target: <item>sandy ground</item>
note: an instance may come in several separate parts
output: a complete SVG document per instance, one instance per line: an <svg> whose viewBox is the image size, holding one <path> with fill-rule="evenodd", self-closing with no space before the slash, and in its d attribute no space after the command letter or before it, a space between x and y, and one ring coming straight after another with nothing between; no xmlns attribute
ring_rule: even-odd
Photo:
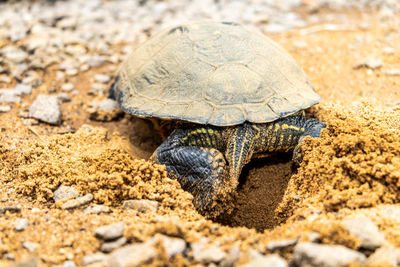
<svg viewBox="0 0 400 267"><path fill-rule="evenodd" d="M124 236L128 244L144 243L158 234L183 239L187 245L186 251L172 257L167 255L163 246L157 248L160 253L140 265L209 266L221 264L221 260L203 260L196 258L191 248L205 236L207 245L219 247L226 254L236 246L240 251L236 264L244 264L252 259L246 252L255 250L264 255L272 254L267 245L272 241L295 239L299 242L316 239L318 243L342 245L370 256L367 262L372 266L393 266L386 262L374 262L373 255L376 248L366 250L360 237L346 228L344 220L362 215L371 219L386 239L379 247L396 250L400 245L400 153L400 74L390 75L388 70L400 67L400 56L399 16L382 20L374 10L364 13L353 10L339 13L345 14L350 22L343 27L331 29L327 24L319 24L269 36L289 51L309 77L324 101L309 110L308 114L329 124L318 139L307 139L303 149L305 153L304 160L298 168L291 161L291 155L284 154L252 161L243 172L238 190L229 206L234 210L229 214L223 214L213 221L198 214L191 203L191 196L182 190L177 182L168 178L164 168L147 160L156 146L154 134L151 129L143 130L147 123L125 114L110 123L90 120L90 101L105 99L105 94L88 95L90 78L96 73L113 73L116 64L109 63L76 75L76 89L79 93L69 102L62 104L63 122L62 126L50 126L44 123L27 124L19 113L26 109L39 93L48 93L56 71L56 66L50 66L42 75L43 84L24 99L23 104L15 104L10 112L0 114L0 208L19 206L19 211L6 211L0 215L0 266L21 262L48 266L73 264L80 266L84 257L99 251L103 241L95 236L95 228L117 222L125 222ZM62 202L53 201L54 191L61 185L74 186L80 195L93 194L92 204L101 204L111 208L112 213L88 214L83 212L85 206L70 210L62 209ZM137 210L123 208L122 202L129 199L144 199L156 201L159 206L157 211L144 213ZM289 262L293 257L293 244L274 251ZM383 65L375 69L360 64L369 57L381 59ZM15 222L21 218L28 218L29 224L24 231L15 231ZM38 244L32 251L26 248L26 241ZM0 84L2 88L12 87L16 81ZM395 53L384 52L387 46L394 47ZM100 261L92 266L103 266Z"/></svg>

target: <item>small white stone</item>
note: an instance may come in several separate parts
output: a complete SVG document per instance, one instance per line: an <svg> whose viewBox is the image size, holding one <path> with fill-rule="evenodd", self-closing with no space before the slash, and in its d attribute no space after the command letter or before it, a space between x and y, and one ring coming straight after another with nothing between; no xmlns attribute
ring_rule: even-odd
<svg viewBox="0 0 400 267"><path fill-rule="evenodd" d="M15 230L18 231L23 231L28 227L29 221L27 218L20 218L22 219L18 219L15 224Z"/></svg>
<svg viewBox="0 0 400 267"><path fill-rule="evenodd" d="M66 92L70 92L70 91L74 90L74 85L71 83L66 83L61 85L61 90Z"/></svg>
<svg viewBox="0 0 400 267"><path fill-rule="evenodd" d="M123 236L124 228L125 230L125 224L122 222L118 222L120 223L116 223L100 227L95 229L95 233L96 237L100 238L104 240L111 240L119 238Z"/></svg>
<svg viewBox="0 0 400 267"><path fill-rule="evenodd" d="M367 217L363 216L359 216L352 218L343 220L342 222L348 231L355 236L360 239L361 243L361 247L366 249L370 249L372 250L378 248L384 244L385 238L383 234L379 231L377 227L372 220Z"/></svg>
<svg viewBox="0 0 400 267"><path fill-rule="evenodd" d="M102 74L96 74L94 77L95 82L104 83L108 83L110 80L110 76Z"/></svg>
<svg viewBox="0 0 400 267"><path fill-rule="evenodd" d="M11 107L9 106L0 106L0 113L6 113L10 111L11 109Z"/></svg>

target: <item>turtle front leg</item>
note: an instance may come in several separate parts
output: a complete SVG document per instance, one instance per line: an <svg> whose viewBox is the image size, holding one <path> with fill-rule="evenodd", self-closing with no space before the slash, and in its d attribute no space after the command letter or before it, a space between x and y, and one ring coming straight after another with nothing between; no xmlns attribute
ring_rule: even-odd
<svg viewBox="0 0 400 267"><path fill-rule="evenodd" d="M315 119L311 118L303 118L303 120L301 120L302 125L301 125L304 130L304 132L300 134L300 137L298 143L294 149L293 154L293 160L298 164L302 163L303 158L303 154L301 151L301 145L304 141L304 138L308 136L313 137L319 137L321 133L321 130L327 126L325 123Z"/></svg>
<svg viewBox="0 0 400 267"><path fill-rule="evenodd" d="M153 156L157 163L166 165L166 168L169 174L178 180L184 190L189 191L194 197L193 203L200 212L212 209L215 204L214 200L219 199L230 190L233 189L230 184L226 169L226 162L222 153L217 149L219 140L214 130L203 128L190 128L186 129L178 128L169 136L165 142L158 147Z"/></svg>
<svg viewBox="0 0 400 267"><path fill-rule="evenodd" d="M308 118L301 116L290 116L273 122L266 127L266 140L265 142L266 146L265 151L273 152L276 151L286 151L293 150L293 160L297 163L301 163L303 156L300 148L306 136L315 137L319 137L322 129L326 127L325 123L318 120L312 118Z"/></svg>

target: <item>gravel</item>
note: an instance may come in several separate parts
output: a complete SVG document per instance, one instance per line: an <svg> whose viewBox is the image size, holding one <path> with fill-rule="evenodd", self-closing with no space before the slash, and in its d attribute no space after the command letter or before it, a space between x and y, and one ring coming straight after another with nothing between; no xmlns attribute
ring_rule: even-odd
<svg viewBox="0 0 400 267"><path fill-rule="evenodd" d="M89 265L93 263L100 262L104 262L106 260L107 256L107 255L103 253L98 252L90 255L88 255L83 257L82 261L82 265L85 266Z"/></svg>
<svg viewBox="0 0 400 267"><path fill-rule="evenodd" d="M117 223L116 223L109 225L100 227L95 229L95 233L96 237L97 237L104 240L113 240L122 237L125 228L125 224L121 222Z"/></svg>
<svg viewBox="0 0 400 267"><path fill-rule="evenodd" d="M385 243L385 239L384 235L380 232L377 227L372 220L364 216L359 216L357 217L343 220L342 222L347 230L352 234L358 238L361 242L360 246L366 249L373 250L380 247Z"/></svg>
<svg viewBox="0 0 400 267"><path fill-rule="evenodd" d="M265 256L264 256L258 252L253 250L248 253L249 262L245 264L239 265L237 266L244 267L287 267L288 265L286 261L283 258L276 254Z"/></svg>
<svg viewBox="0 0 400 267"><path fill-rule="evenodd" d="M79 195L77 191L74 187L61 185L57 189L54 193L53 200L56 202L60 200L71 198L75 198Z"/></svg>
<svg viewBox="0 0 400 267"><path fill-rule="evenodd" d="M123 209L132 209L136 210L140 212L146 213L147 212L156 213L158 209L159 205L160 204L156 201L148 200L127 200L123 202Z"/></svg>
<svg viewBox="0 0 400 267"><path fill-rule="evenodd" d="M149 242L157 243L160 242L163 246L168 257L173 257L178 254L182 254L186 248L186 243L183 239L165 236L165 235L158 234L152 238Z"/></svg>
<svg viewBox="0 0 400 267"><path fill-rule="evenodd" d="M42 94L37 96L37 97L31 105L29 109L29 116L44 122L54 125L61 125L61 108L59 102L59 97L52 95L42 95Z"/></svg>
<svg viewBox="0 0 400 267"><path fill-rule="evenodd" d="M129 245L114 251L107 257L106 262L106 266L109 267L113 266L114 267L120 267L127 266L134 267L141 266L145 262L149 261L157 256L157 252L150 241L145 243L137 243Z"/></svg>
<svg viewBox="0 0 400 267"><path fill-rule="evenodd" d="M64 203L61 208L64 209L72 209L77 208L81 206L85 205L89 203L93 200L93 195L90 193L89 193L85 195L84 196L69 200Z"/></svg>
<svg viewBox="0 0 400 267"><path fill-rule="evenodd" d="M27 226L28 228L29 220L26 218L20 218L22 219L18 219L15 223L15 227L14 227L16 231L22 231L26 230Z"/></svg>
<svg viewBox="0 0 400 267"><path fill-rule="evenodd" d="M107 206L101 205L93 204L84 209L83 212L85 214L92 214L111 213L111 209Z"/></svg>
<svg viewBox="0 0 400 267"><path fill-rule="evenodd" d="M0 207L0 214L4 214L6 211L14 213L19 213L21 211L21 207L17 205L9 205L11 206Z"/></svg>
<svg viewBox="0 0 400 267"><path fill-rule="evenodd" d="M100 249L103 252L108 253L118 248L119 248L125 244L126 244L127 240L124 236L113 241L103 243Z"/></svg>
<svg viewBox="0 0 400 267"><path fill-rule="evenodd" d="M299 266L331 267L343 267L347 266L351 263L364 264L367 258L361 253L339 245L327 245L304 242L297 244L294 250L293 263Z"/></svg>
<svg viewBox="0 0 400 267"><path fill-rule="evenodd" d="M200 262L206 263L215 262L219 262L223 260L226 256L226 254L219 246L215 244L206 246L207 241L208 242L207 238L202 238L200 241L192 243L191 244L194 260Z"/></svg>
<svg viewBox="0 0 400 267"><path fill-rule="evenodd" d="M293 246L297 244L298 239L286 239L288 240L284 240L269 242L266 247L268 251L274 252L272 251L283 249L288 247Z"/></svg>
<svg viewBox="0 0 400 267"><path fill-rule="evenodd" d="M6 113L10 111L11 109L11 107L9 106L4 105L0 105L0 113Z"/></svg>
<svg viewBox="0 0 400 267"><path fill-rule="evenodd" d="M33 252L41 245L39 244L34 242L26 241L24 242L22 243L24 244L22 244L24 248L25 248L30 252L32 253Z"/></svg>
<svg viewBox="0 0 400 267"><path fill-rule="evenodd" d="M110 76L103 74L96 74L94 77L95 82L104 83L108 83L110 80L111 79Z"/></svg>

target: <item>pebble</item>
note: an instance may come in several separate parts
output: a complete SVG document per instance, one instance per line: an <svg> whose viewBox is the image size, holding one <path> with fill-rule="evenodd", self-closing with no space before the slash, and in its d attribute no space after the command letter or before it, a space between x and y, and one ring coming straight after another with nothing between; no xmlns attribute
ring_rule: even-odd
<svg viewBox="0 0 400 267"><path fill-rule="evenodd" d="M393 68L385 70L385 72L384 73L389 76L399 76L400 74L400 68Z"/></svg>
<svg viewBox="0 0 400 267"><path fill-rule="evenodd" d="M390 247L382 247L378 249L373 253L373 254L369 256L366 262L367 267L368 266L377 266L394 267L398 266L398 255L395 248Z"/></svg>
<svg viewBox="0 0 400 267"><path fill-rule="evenodd" d="M107 213L111 213L111 209L107 206L94 204L95 205L91 205L84 209L83 212L85 214L96 214Z"/></svg>
<svg viewBox="0 0 400 267"><path fill-rule="evenodd" d="M327 245L305 242L297 244L294 249L293 258L293 263L300 267L304 266L327 267L343 267L347 266L351 263L364 264L367 258L361 253L339 245Z"/></svg>
<svg viewBox="0 0 400 267"><path fill-rule="evenodd" d="M287 240L283 240L277 241L269 242L266 247L268 251L274 252L272 251L283 249L288 247L293 246L297 244L298 239L285 239Z"/></svg>
<svg viewBox="0 0 400 267"><path fill-rule="evenodd" d="M0 103L17 103L21 102L21 98L20 95L21 95L18 91L11 89L0 89Z"/></svg>
<svg viewBox="0 0 400 267"><path fill-rule="evenodd" d="M89 203L93 200L93 195L90 193L89 193L85 195L84 196L69 200L64 203L61 208L64 209L72 209L85 205Z"/></svg>
<svg viewBox="0 0 400 267"><path fill-rule="evenodd" d="M113 240L122 237L125 228L125 224L122 222L118 222L120 223L116 223L109 225L100 227L95 229L95 233L96 237L97 237L104 240Z"/></svg>
<svg viewBox="0 0 400 267"><path fill-rule="evenodd" d="M77 191L74 187L70 186L61 185L54 191L53 200L56 202L60 200L71 198L75 198L79 195Z"/></svg>
<svg viewBox="0 0 400 267"><path fill-rule="evenodd" d="M352 218L343 220L342 222L347 230L352 234L358 238L361 242L360 246L363 248L373 250L383 245L385 241L384 235L379 231L377 227L372 220L367 217L363 216L359 216Z"/></svg>
<svg viewBox="0 0 400 267"><path fill-rule="evenodd" d="M4 214L7 211L13 213L17 213L21 211L21 207L17 205L9 205L11 206L0 207L0 214Z"/></svg>
<svg viewBox="0 0 400 267"><path fill-rule="evenodd" d="M11 84L12 78L10 76L6 75L0 75L0 82L9 84L10 82Z"/></svg>
<svg viewBox="0 0 400 267"><path fill-rule="evenodd" d="M156 201L148 200L142 199L144 200L127 200L123 202L123 209L132 209L136 210L140 212L147 213L145 212L155 213L158 211L159 203Z"/></svg>
<svg viewBox="0 0 400 267"><path fill-rule="evenodd" d="M33 252L41 245L39 244L34 242L26 241L24 242L23 242L22 246L28 250L29 252Z"/></svg>
<svg viewBox="0 0 400 267"><path fill-rule="evenodd" d="M16 262L13 264L7 266L9 267L39 267L39 258L35 257L29 257L28 259L24 259Z"/></svg>
<svg viewBox="0 0 400 267"><path fill-rule="evenodd" d="M3 54L5 58L15 63L20 63L24 62L27 58L27 53L18 48L14 46L7 46L1 49L0 50L0 54Z"/></svg>
<svg viewBox="0 0 400 267"><path fill-rule="evenodd" d="M71 101L71 97L65 93L59 93L57 96L59 100L63 103L66 103Z"/></svg>
<svg viewBox="0 0 400 267"><path fill-rule="evenodd" d="M125 243L126 245L127 240L124 236L113 241L103 243L100 249L103 252L108 253L116 249L122 247Z"/></svg>
<svg viewBox="0 0 400 267"><path fill-rule="evenodd" d="M119 109L119 105L118 102L112 99L108 98L105 98L107 99L103 99L98 105L98 107L100 110L107 111L111 111L115 109Z"/></svg>
<svg viewBox="0 0 400 267"><path fill-rule="evenodd" d="M69 76L73 76L77 75L79 71L77 71L79 70L74 68L72 69L68 69L64 72Z"/></svg>
<svg viewBox="0 0 400 267"><path fill-rule="evenodd" d="M206 241L207 243L207 238L202 238L201 240L197 242L191 243L192 253L193 251L193 257L195 261L206 263L215 262L219 262L223 260L226 256L226 254L219 246L214 244L205 246Z"/></svg>
<svg viewBox="0 0 400 267"><path fill-rule="evenodd" d="M98 67L102 66L105 62L105 57L100 55L93 55L95 56L90 56L87 61L90 67Z"/></svg>
<svg viewBox="0 0 400 267"><path fill-rule="evenodd" d="M95 94L101 92L101 93L105 93L107 89L105 85L100 83L95 83L91 85L91 89L89 93L90 94Z"/></svg>
<svg viewBox="0 0 400 267"><path fill-rule="evenodd" d="M106 260L107 256L107 255L103 253L98 252L90 255L88 255L83 257L82 261L82 265L84 266L89 265L93 263L100 262L104 262Z"/></svg>
<svg viewBox="0 0 400 267"><path fill-rule="evenodd" d="M14 255L10 253L7 253L6 255L6 259L9 260L14 261L15 259Z"/></svg>
<svg viewBox="0 0 400 267"><path fill-rule="evenodd" d="M15 227L14 227L16 231L23 231L28 227L29 221L27 218L20 218L22 219L17 219L16 224L15 222Z"/></svg>
<svg viewBox="0 0 400 267"><path fill-rule="evenodd" d="M387 54L394 54L395 52L394 48L389 46L386 46L382 48L382 53Z"/></svg>
<svg viewBox="0 0 400 267"><path fill-rule="evenodd" d="M149 261L153 259L157 256L157 252L152 243L150 242L143 243L137 243L117 249L108 256L106 260L106 266L121 267L129 266L132 267L137 267L142 266L142 264Z"/></svg>
<svg viewBox="0 0 400 267"><path fill-rule="evenodd" d="M0 105L0 113L6 113L10 111L11 109L11 107L9 106L4 105Z"/></svg>
<svg viewBox="0 0 400 267"><path fill-rule="evenodd" d="M59 266L61 267L74 267L77 265L72 261L66 261L61 265Z"/></svg>
<svg viewBox="0 0 400 267"><path fill-rule="evenodd" d="M66 92L70 92L70 91L74 90L74 85L71 83L66 83L61 85L61 90Z"/></svg>
<svg viewBox="0 0 400 267"><path fill-rule="evenodd" d="M152 238L149 242L153 242L155 243L160 242L162 243L167 255L170 257L172 257L178 254L182 254L186 248L186 243L183 239L165 236L166 235L157 234L156 236Z"/></svg>
<svg viewBox="0 0 400 267"><path fill-rule="evenodd" d="M104 83L108 83L110 80L110 76L102 74L96 74L94 77L95 82Z"/></svg>
<svg viewBox="0 0 400 267"><path fill-rule="evenodd" d="M44 122L54 125L61 125L61 108L59 102L59 98L54 95L45 95L41 94L37 96L37 97L31 105L29 109L29 116Z"/></svg>
<svg viewBox="0 0 400 267"><path fill-rule="evenodd" d="M250 261L249 262L245 264L239 265L237 266L244 267L287 267L288 265L286 261L283 258L276 254L265 256L256 251L253 250L248 252L248 257Z"/></svg>
<svg viewBox="0 0 400 267"><path fill-rule="evenodd" d="M32 85L28 84L24 84L20 83L19 85L18 83L14 89L16 91L20 94L23 94L30 95L32 91Z"/></svg>
<svg viewBox="0 0 400 267"><path fill-rule="evenodd" d="M374 70L382 67L383 65L383 63L381 59L373 58L368 58L366 59L365 59L361 62L353 67L355 68L353 69L368 68Z"/></svg>
<svg viewBox="0 0 400 267"><path fill-rule="evenodd" d="M235 243L237 244L232 245L228 252L226 256L219 264L220 267L229 267L236 266L237 261L240 259L241 254L239 244Z"/></svg>

